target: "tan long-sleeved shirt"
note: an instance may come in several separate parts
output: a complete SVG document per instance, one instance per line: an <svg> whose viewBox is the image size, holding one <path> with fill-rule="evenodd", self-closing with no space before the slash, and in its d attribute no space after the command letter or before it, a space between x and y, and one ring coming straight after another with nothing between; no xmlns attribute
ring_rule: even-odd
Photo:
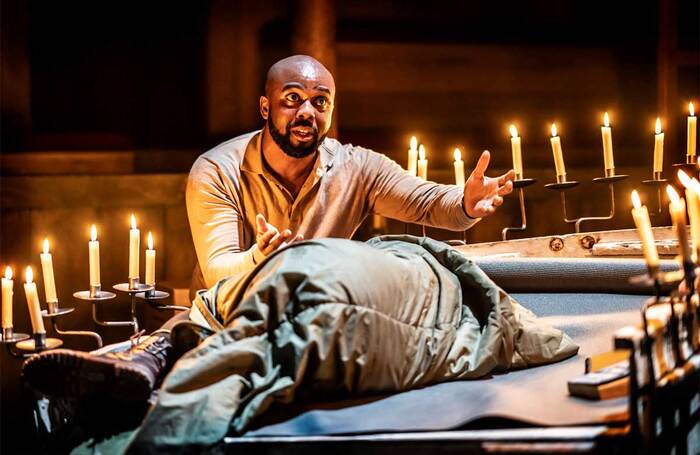
<svg viewBox="0 0 700 455"><path fill-rule="evenodd" d="M261 213L273 225L281 231L287 228L305 238L336 237L350 238L369 213L376 213L389 218L457 231L467 229L477 221L467 216L463 208L463 188L453 185L443 185L425 181L409 174L386 156L361 147L341 143L334 139L325 139L319 148L315 165L296 198L272 175L263 163L260 131L255 131L230 140L201 155L193 165L187 182L186 205L195 249L206 287L211 287L222 278L241 275L251 270L262 257L256 246L256 214Z"/></svg>

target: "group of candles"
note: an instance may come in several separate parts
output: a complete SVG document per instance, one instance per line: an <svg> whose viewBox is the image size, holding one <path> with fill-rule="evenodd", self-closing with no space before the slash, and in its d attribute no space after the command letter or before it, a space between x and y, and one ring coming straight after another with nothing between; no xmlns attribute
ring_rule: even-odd
<svg viewBox="0 0 700 455"><path fill-rule="evenodd" d="M28 266L25 272L25 280L24 289L34 334L45 333L38 294L32 267ZM13 301L14 285L12 268L8 265L5 270L5 275L2 279L2 314L1 321L3 334L12 333L13 323ZM43 251L40 255L43 276L46 301L49 306L48 312L51 312L52 304L57 304L58 300L55 283L52 256L49 250L49 240L45 238L43 244ZM139 278L140 248L140 231L137 227L135 216L131 214L131 228L129 234L129 282L138 282ZM90 240L88 244L89 258L89 280L91 289L100 289L100 250L96 227L93 223L90 230ZM145 252L145 285L155 286L155 266L156 252L153 245L153 238L150 231L147 237L148 247Z"/></svg>
<svg viewBox="0 0 700 455"><path fill-rule="evenodd" d="M685 264L696 262L700 257L700 182L695 178L690 178L684 171L678 170L678 177L685 189L685 200L681 198L676 190L669 184L666 189L670 201L669 209L678 241L678 245L680 256ZM648 211L646 206L641 204L638 192L634 190L631 196L633 204L632 214L642 245L643 253L651 275L658 271L659 259L655 245ZM690 220L691 243L688 240L686 226L686 211Z"/></svg>
<svg viewBox="0 0 700 455"><path fill-rule="evenodd" d="M609 116L606 111L603 116L603 123L601 127L605 176L610 177L615 175L615 169L612 140L612 129ZM427 162L424 145L418 146L415 136L411 138L408 154L408 172L423 179L427 179ZM556 124L552 123L550 140L558 183L562 183L567 181L561 141ZM661 118L656 118L653 163L654 180L660 179L663 168L664 134L661 127ZM693 103L689 102L689 115L687 119L687 162L696 163L697 123ZM512 160L516 180L523 179L521 140L515 125L510 125ZM454 161L455 183L459 185L464 185L464 163L461 157L461 152L457 147L454 151Z"/></svg>

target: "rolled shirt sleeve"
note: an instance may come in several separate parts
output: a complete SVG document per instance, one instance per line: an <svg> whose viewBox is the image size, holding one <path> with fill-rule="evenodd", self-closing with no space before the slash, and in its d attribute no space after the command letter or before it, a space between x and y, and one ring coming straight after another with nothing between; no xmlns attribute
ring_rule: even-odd
<svg viewBox="0 0 700 455"><path fill-rule="evenodd" d="M464 188L456 185L445 185L427 181L411 175L392 160L381 154L356 146L365 155L364 170L370 191L368 195L373 212L393 219L456 231L466 230L480 220L467 215L463 206Z"/></svg>
<svg viewBox="0 0 700 455"><path fill-rule="evenodd" d="M241 216L237 201L225 184L217 165L206 158L200 157L195 163L189 175L186 191L186 203L189 221L196 253L204 278L206 286L210 287L223 278L234 276L241 276L253 269L263 256L255 244L247 250L242 250L239 233Z"/></svg>

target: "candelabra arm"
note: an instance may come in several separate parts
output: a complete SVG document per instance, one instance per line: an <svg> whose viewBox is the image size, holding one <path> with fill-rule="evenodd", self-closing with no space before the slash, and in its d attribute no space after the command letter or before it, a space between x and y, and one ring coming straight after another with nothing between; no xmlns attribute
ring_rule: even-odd
<svg viewBox="0 0 700 455"><path fill-rule="evenodd" d="M609 182L610 208L610 213L606 216L602 216L582 217L578 219L574 220L567 220L567 222L575 222L575 232L577 233L581 232L581 223L585 221L600 221L609 220L613 219L615 212L614 184ZM562 192L562 199L564 196L564 192Z"/></svg>
<svg viewBox="0 0 700 455"><path fill-rule="evenodd" d="M57 334L65 336L83 336L90 337L94 339L98 349L103 346L103 341L101 337L98 333L90 331L61 330L56 319L52 318L51 320L53 328Z"/></svg>
<svg viewBox="0 0 700 455"><path fill-rule="evenodd" d="M93 321L99 325L107 327L133 327L135 332L138 332L138 324L135 320L127 321L104 321L100 320L97 314L97 306L94 302L92 306L92 311Z"/></svg>
<svg viewBox="0 0 700 455"><path fill-rule="evenodd" d="M502 231L502 240L506 242L509 232L520 231L525 231L527 226L526 214L524 196L524 192L523 188L518 188L519 198L519 202L521 218L521 225L517 227L505 227Z"/></svg>

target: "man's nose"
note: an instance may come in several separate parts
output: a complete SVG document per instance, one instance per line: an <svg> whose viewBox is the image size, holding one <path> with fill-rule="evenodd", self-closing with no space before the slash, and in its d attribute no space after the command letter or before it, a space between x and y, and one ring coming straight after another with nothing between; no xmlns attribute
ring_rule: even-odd
<svg viewBox="0 0 700 455"><path fill-rule="evenodd" d="M314 109L311 103L311 99L307 99L296 111L296 118L309 119L313 118L314 113Z"/></svg>

